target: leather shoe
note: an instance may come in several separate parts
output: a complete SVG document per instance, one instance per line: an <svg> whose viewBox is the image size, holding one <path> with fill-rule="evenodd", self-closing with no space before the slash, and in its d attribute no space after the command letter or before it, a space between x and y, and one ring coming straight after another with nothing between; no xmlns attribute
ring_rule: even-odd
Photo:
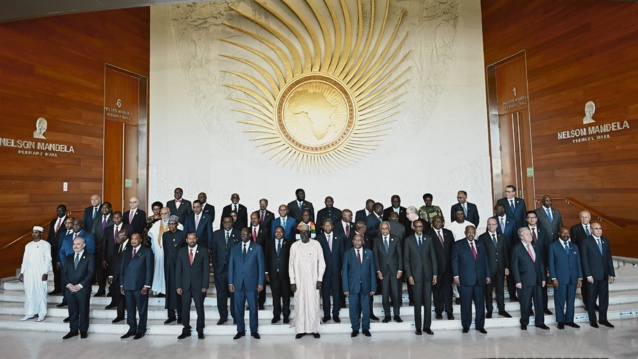
<svg viewBox="0 0 638 359"><path fill-rule="evenodd" d="M242 338L244 335L245 337L245 332L239 332L232 338L235 340Z"/></svg>
<svg viewBox="0 0 638 359"><path fill-rule="evenodd" d="M303 335L304 337L306 333L298 333L297 335L296 333L295 339L299 339L303 337Z"/></svg>
<svg viewBox="0 0 638 359"><path fill-rule="evenodd" d="M547 315L551 315L554 313L552 312L548 309L544 309L544 314Z"/></svg>
<svg viewBox="0 0 638 359"><path fill-rule="evenodd" d="M392 319L388 316L386 316L382 321L382 323L389 323L391 320Z"/></svg>
<svg viewBox="0 0 638 359"><path fill-rule="evenodd" d="M67 340L65 339L69 339L73 337L78 336L78 333L77 332L75 333L70 332L68 333L64 336L63 337L62 339Z"/></svg>
<svg viewBox="0 0 638 359"><path fill-rule="evenodd" d="M416 329L415 332L416 335L422 335L422 330L420 329Z"/></svg>
<svg viewBox="0 0 638 359"><path fill-rule="evenodd" d="M314 338L319 339L320 337L320 333L316 332L317 333L313 333Z"/></svg>
<svg viewBox="0 0 638 359"><path fill-rule="evenodd" d="M96 297L101 297L105 296L106 292L105 294L105 291L99 291L93 296Z"/></svg>
<svg viewBox="0 0 638 359"><path fill-rule="evenodd" d="M527 325L525 325L521 324L520 328L522 329L520 330L527 330Z"/></svg>
<svg viewBox="0 0 638 359"><path fill-rule="evenodd" d="M203 333L199 333L198 335L198 339L205 339L205 335Z"/></svg>
<svg viewBox="0 0 638 359"><path fill-rule="evenodd" d="M329 316L325 316L322 318L322 322L325 323L329 321L330 319L330 317Z"/></svg>
<svg viewBox="0 0 638 359"><path fill-rule="evenodd" d="M163 324L169 324L176 321L176 318L169 318L163 322L165 323Z"/></svg>
<svg viewBox="0 0 638 359"><path fill-rule="evenodd" d="M126 334L121 336L120 338L122 339L126 339L132 336L135 336L136 334L132 332L127 332Z"/></svg>
<svg viewBox="0 0 638 359"><path fill-rule="evenodd" d="M483 328L480 328L476 329L476 330L483 334L487 334L487 331Z"/></svg>
<svg viewBox="0 0 638 359"><path fill-rule="evenodd" d="M573 322L569 322L564 324L570 327L575 328L577 329L581 327Z"/></svg>
<svg viewBox="0 0 638 359"><path fill-rule="evenodd" d="M563 330L564 328L564 323L559 323L558 322L557 327L559 330Z"/></svg>
<svg viewBox="0 0 638 359"><path fill-rule="evenodd" d="M334 322L337 323L341 323L341 321L339 317L338 316L334 316L333 319Z"/></svg>
<svg viewBox="0 0 638 359"><path fill-rule="evenodd" d="M549 330L550 329L547 325L543 324L539 325L537 325L534 327L545 330Z"/></svg>
<svg viewBox="0 0 638 359"><path fill-rule="evenodd" d="M514 296L510 298L510 302L517 302L520 300L515 296Z"/></svg>
<svg viewBox="0 0 638 359"><path fill-rule="evenodd" d="M57 305L56 306L57 308L61 308L67 306L67 302L63 302Z"/></svg>
<svg viewBox="0 0 638 359"><path fill-rule="evenodd" d="M117 304L116 303L112 303L110 304L106 306L105 305L105 310L107 310L112 309L117 307Z"/></svg>
<svg viewBox="0 0 638 359"><path fill-rule="evenodd" d="M492 317L492 313L490 312L488 313L486 313L485 318L487 319L491 319Z"/></svg>
<svg viewBox="0 0 638 359"><path fill-rule="evenodd" d="M259 339L261 338L259 333L257 332L253 333L251 333L251 336L255 339Z"/></svg>
<svg viewBox="0 0 638 359"><path fill-rule="evenodd" d="M233 319L233 324L236 325L237 324L237 320L235 319Z"/></svg>
<svg viewBox="0 0 638 359"><path fill-rule="evenodd" d="M180 339L184 339L191 336L191 334L189 331L188 333L184 332L178 336L177 339L182 340Z"/></svg>
<svg viewBox="0 0 638 359"><path fill-rule="evenodd" d="M379 321L379 318L375 316L375 315L371 313L370 318L372 320Z"/></svg>
<svg viewBox="0 0 638 359"><path fill-rule="evenodd" d="M394 319L397 323L402 323L403 321L401 317L399 316L395 316Z"/></svg>
<svg viewBox="0 0 638 359"><path fill-rule="evenodd" d="M367 337L371 337L371 334L369 330L363 330L362 333Z"/></svg>
<svg viewBox="0 0 638 359"><path fill-rule="evenodd" d="M469 328L464 327L462 330L462 333L468 333L469 332Z"/></svg>
<svg viewBox="0 0 638 359"><path fill-rule="evenodd" d="M530 314L528 315L533 316L534 316L534 311L532 310L530 310Z"/></svg>
<svg viewBox="0 0 638 359"><path fill-rule="evenodd" d="M358 336L359 332L360 331L354 330L351 333L351 337L353 338Z"/></svg>
<svg viewBox="0 0 638 359"><path fill-rule="evenodd" d="M427 328L429 329L425 329L424 327L423 332L424 332L429 335L433 335L434 334L431 329Z"/></svg>
<svg viewBox="0 0 638 359"><path fill-rule="evenodd" d="M118 323L124 320L126 318L122 317L116 317L113 321L112 319L112 323Z"/></svg>
<svg viewBox="0 0 638 359"><path fill-rule="evenodd" d="M499 315L507 318L511 318L512 316L506 311L499 311Z"/></svg>
<svg viewBox="0 0 638 359"><path fill-rule="evenodd" d="M460 305L460 298L456 298L455 303L456 305Z"/></svg>
<svg viewBox="0 0 638 359"><path fill-rule="evenodd" d="M279 322L280 318L274 318L271 320L271 324L275 324Z"/></svg>
<svg viewBox="0 0 638 359"><path fill-rule="evenodd" d="M227 319L225 318L221 318L223 319L219 319L219 322L218 320L217 325L223 325L226 321L227 323Z"/></svg>
<svg viewBox="0 0 638 359"><path fill-rule="evenodd" d="M177 324L180 325L182 324L182 319L180 318L177 319Z"/></svg>
<svg viewBox="0 0 638 359"><path fill-rule="evenodd" d="M289 322L289 318L284 318L283 321L284 324L288 324Z"/></svg>
<svg viewBox="0 0 638 359"><path fill-rule="evenodd" d="M610 328L614 328L614 324L613 326L610 322L606 321L599 321L599 324L603 325Z"/></svg>
<svg viewBox="0 0 638 359"><path fill-rule="evenodd" d="M136 340L143 338L145 335L145 333L137 333L134 337L133 339Z"/></svg>
<svg viewBox="0 0 638 359"><path fill-rule="evenodd" d="M265 310L265 309L264 305L259 305L258 308L260 310Z"/></svg>
<svg viewBox="0 0 638 359"><path fill-rule="evenodd" d="M64 324L65 323L69 323L70 321L70 317L65 317L67 318L63 319Z"/></svg>
<svg viewBox="0 0 638 359"><path fill-rule="evenodd" d="M435 319L439 320L443 319L442 314L436 314L435 317Z"/></svg>
<svg viewBox="0 0 638 359"><path fill-rule="evenodd" d="M80 335L81 339L85 339L88 338L88 333L84 332L86 333L81 333Z"/></svg>
<svg viewBox="0 0 638 359"><path fill-rule="evenodd" d="M454 320L455 318L453 314L448 314L447 317L448 320Z"/></svg>

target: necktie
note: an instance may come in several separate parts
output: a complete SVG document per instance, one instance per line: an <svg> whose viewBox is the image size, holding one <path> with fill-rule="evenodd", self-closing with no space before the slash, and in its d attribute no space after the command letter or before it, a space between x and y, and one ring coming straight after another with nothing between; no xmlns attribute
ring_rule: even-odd
<svg viewBox="0 0 638 359"><path fill-rule="evenodd" d="M531 228L532 232L532 237L534 245L535 244L537 243L537 237L536 233L535 228Z"/></svg>
<svg viewBox="0 0 638 359"><path fill-rule="evenodd" d="M136 249L134 248L133 247L132 256L131 258L134 258L136 254Z"/></svg>
<svg viewBox="0 0 638 359"><path fill-rule="evenodd" d="M196 215L195 218L195 227L196 231L198 229L198 225L200 220L200 215Z"/></svg>
<svg viewBox="0 0 638 359"><path fill-rule="evenodd" d="M492 240L495 248L497 248L497 242L496 235L494 234L492 234Z"/></svg>
<svg viewBox="0 0 638 359"><path fill-rule="evenodd" d="M531 258L532 258L533 262L535 262L535 258L531 250L531 248L529 244L527 244L526 247L527 247L527 251Z"/></svg>
<svg viewBox="0 0 638 359"><path fill-rule="evenodd" d="M473 241L469 244L471 244L471 247L472 253L473 254L475 261L477 257L477 253L473 243Z"/></svg>
<svg viewBox="0 0 638 359"><path fill-rule="evenodd" d="M75 259L74 262L74 268L77 269L77 266L79 262L79 253L76 253Z"/></svg>
<svg viewBox="0 0 638 359"><path fill-rule="evenodd" d="M264 221L264 211L259 211L261 212L260 215L260 225L262 225L263 227Z"/></svg>
<svg viewBox="0 0 638 359"><path fill-rule="evenodd" d="M501 232L504 233L505 233L504 228L505 230L505 221L504 217L501 217L500 223L501 225Z"/></svg>
<svg viewBox="0 0 638 359"><path fill-rule="evenodd" d="M350 223L346 224L345 233L347 238L348 237L349 239L350 235L350 224L348 224Z"/></svg>
<svg viewBox="0 0 638 359"><path fill-rule="evenodd" d="M227 245L229 240L230 234L230 232L228 231L224 232L226 233L225 237L226 245Z"/></svg>
<svg viewBox="0 0 638 359"><path fill-rule="evenodd" d="M358 249L357 248L356 252L359 265L361 265L362 261L361 259L360 250Z"/></svg>
<svg viewBox="0 0 638 359"><path fill-rule="evenodd" d="M329 233L327 236L328 236L328 242L330 251L332 252L332 237Z"/></svg>
<svg viewBox="0 0 638 359"><path fill-rule="evenodd" d="M548 208L546 208L546 212L549 220L551 225L552 222L553 224L553 220L550 209Z"/></svg>
<svg viewBox="0 0 638 359"><path fill-rule="evenodd" d="M280 239L276 240L278 241L277 248L277 255L279 258L281 248L281 244L282 240Z"/></svg>
<svg viewBox="0 0 638 359"><path fill-rule="evenodd" d="M589 225L587 225L589 224L585 225L585 231L587 236L590 236L591 234L589 230Z"/></svg>
<svg viewBox="0 0 638 359"><path fill-rule="evenodd" d="M298 202L299 211L301 212L302 210L302 202Z"/></svg>
<svg viewBox="0 0 638 359"><path fill-rule="evenodd" d="M286 226L286 221L285 217L282 221L282 226L285 230Z"/></svg>
<svg viewBox="0 0 638 359"><path fill-rule="evenodd" d="M443 248L444 246L444 241L440 231L441 230L437 230L436 232L442 246Z"/></svg>
<svg viewBox="0 0 638 359"><path fill-rule="evenodd" d="M514 201L512 200L510 200L510 207L512 211L512 213L515 209Z"/></svg>
<svg viewBox="0 0 638 359"><path fill-rule="evenodd" d="M107 217L108 216L104 216L103 218L102 225L102 230L103 232L106 224L107 218Z"/></svg>
<svg viewBox="0 0 638 359"><path fill-rule="evenodd" d="M564 245L566 253L569 255L569 247L568 242L564 242Z"/></svg>
<svg viewBox="0 0 638 359"><path fill-rule="evenodd" d="M233 204L233 212L237 212L237 205L235 204Z"/></svg>
<svg viewBox="0 0 638 359"><path fill-rule="evenodd" d="M420 253L422 250L422 243L421 236L418 236L417 239L417 241Z"/></svg>
<svg viewBox="0 0 638 359"><path fill-rule="evenodd" d="M465 203L463 204L462 205L462 206L465 217L467 217L467 207Z"/></svg>
<svg viewBox="0 0 638 359"><path fill-rule="evenodd" d="M55 228L55 231L56 235L59 229L61 224L61 220L63 219L59 218L58 218Z"/></svg>
<svg viewBox="0 0 638 359"><path fill-rule="evenodd" d="M247 246L248 245L244 244L243 249L243 255L244 259L245 259L247 252Z"/></svg>
<svg viewBox="0 0 638 359"><path fill-rule="evenodd" d="M389 248L387 236L384 236L384 244L386 253L388 253L388 250Z"/></svg>
<svg viewBox="0 0 638 359"><path fill-rule="evenodd" d="M97 205L96 207L94 207L92 218L95 219L97 215L98 209Z"/></svg>
<svg viewBox="0 0 638 359"><path fill-rule="evenodd" d="M602 256L603 252L602 246L600 238L598 238L596 239L599 250Z"/></svg>
<svg viewBox="0 0 638 359"><path fill-rule="evenodd" d="M78 237L78 233L76 232L74 232L73 240L74 240Z"/></svg>
<svg viewBox="0 0 638 359"><path fill-rule="evenodd" d="M117 244L117 239L119 232L119 225L118 225L116 226L115 226L113 239L115 244L116 242Z"/></svg>
<svg viewBox="0 0 638 359"><path fill-rule="evenodd" d="M135 211L131 211L129 214L129 224L133 225L132 224L132 223L135 213Z"/></svg>
<svg viewBox="0 0 638 359"><path fill-rule="evenodd" d="M253 234L252 232L253 238L253 242L256 242L257 236L257 234L256 227L253 227Z"/></svg>
<svg viewBox="0 0 638 359"><path fill-rule="evenodd" d="M194 248L190 248L189 258L190 262L191 267L192 266L194 258L193 249Z"/></svg>

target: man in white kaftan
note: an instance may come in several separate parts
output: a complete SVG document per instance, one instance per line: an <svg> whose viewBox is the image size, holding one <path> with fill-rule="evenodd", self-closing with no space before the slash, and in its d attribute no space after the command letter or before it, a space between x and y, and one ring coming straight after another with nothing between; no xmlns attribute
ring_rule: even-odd
<svg viewBox="0 0 638 359"><path fill-rule="evenodd" d="M162 246L162 237L165 232L169 231L168 224L170 216L170 210L167 206L160 210L161 220L155 222L149 231L148 234L151 241L151 248L154 254L154 272L151 290L155 295L162 294L166 294L165 274L164 265L164 252ZM179 231L184 229L181 222L178 226Z"/></svg>
<svg viewBox="0 0 638 359"><path fill-rule="evenodd" d="M44 230L41 226L34 226L32 235L33 241L26 245L20 272L19 280L24 283L25 295L24 312L25 316L20 320L24 321L38 316L37 322L40 322L44 320L47 313L47 296L48 274L52 269L51 245L48 242L41 240L41 235Z"/></svg>

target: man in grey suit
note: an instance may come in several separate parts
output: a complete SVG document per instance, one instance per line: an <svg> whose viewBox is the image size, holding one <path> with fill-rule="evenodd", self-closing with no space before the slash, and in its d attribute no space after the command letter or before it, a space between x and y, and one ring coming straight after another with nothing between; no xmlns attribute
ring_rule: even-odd
<svg viewBox="0 0 638 359"><path fill-rule="evenodd" d="M538 223L548 240L548 246L559 238L559 230L563 225L561 214L558 210L552 207L552 200L550 196L544 195L542 198L542 206L535 210L538 218Z"/></svg>
<svg viewBox="0 0 638 359"><path fill-rule="evenodd" d="M400 312L400 295L398 283L402 276L403 272L403 258L401 242L399 238L390 234L391 227L389 222L385 221L380 224L380 235L373 241L374 245L373 252L377 278L382 282L382 303L385 316L382 322L386 323L390 322L390 314L389 297L392 299L394 318L397 322L401 323Z"/></svg>

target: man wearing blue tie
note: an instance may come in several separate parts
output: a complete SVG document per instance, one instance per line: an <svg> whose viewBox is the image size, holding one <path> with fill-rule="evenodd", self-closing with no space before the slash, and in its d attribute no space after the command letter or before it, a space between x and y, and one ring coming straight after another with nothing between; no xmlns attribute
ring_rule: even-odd
<svg viewBox="0 0 638 359"><path fill-rule="evenodd" d="M375 294L377 285L375 275L375 270L372 251L363 247L364 240L362 234L356 234L353 239L353 248L345 252L343 261L342 274L342 282L344 295L349 297L349 313L352 329L351 337L356 337L361 327L365 336L370 337L370 296ZM362 312L362 323L359 323L359 313Z"/></svg>
<svg viewBox="0 0 638 359"><path fill-rule="evenodd" d="M613 284L615 280L615 272L611 254L610 243L608 239L602 236L602 228L599 223L593 222L591 226L592 235L584 239L581 245L581 258L583 274L587 281L588 291L587 306L590 324L593 328L598 328L600 324L610 328L614 327L607 319L607 312L609 300L609 284ZM595 303L597 298L599 302L599 321L597 322Z"/></svg>
<svg viewBox="0 0 638 359"><path fill-rule="evenodd" d="M581 287L582 283L582 271L578 246L570 243L570 234L567 228L561 227L559 231L559 240L552 243L549 249L549 270L554 288L554 295L556 319L558 329L563 330L565 325L575 328L580 328L574 321L574 307L576 287Z"/></svg>

